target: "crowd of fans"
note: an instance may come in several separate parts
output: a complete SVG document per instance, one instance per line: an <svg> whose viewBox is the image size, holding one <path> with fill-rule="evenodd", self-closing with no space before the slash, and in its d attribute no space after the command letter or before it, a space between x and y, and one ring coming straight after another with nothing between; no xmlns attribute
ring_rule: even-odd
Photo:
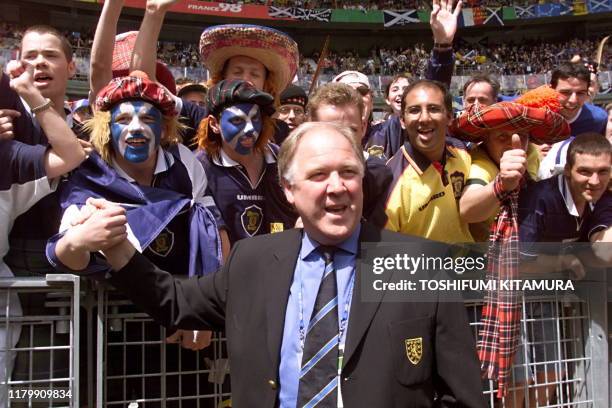
<svg viewBox="0 0 612 408"><path fill-rule="evenodd" d="M498 44L463 44L455 47L456 71L457 75L469 75L475 72L485 71L503 75L543 74L549 72L553 67L577 54L590 60L594 58L600 39L573 39L569 41L552 42L537 40L523 41L519 43L509 42ZM420 75L425 68L429 57L429 50L424 44L420 43L405 48L393 49L383 47L370 50L369 54L360 54L357 50L343 51L332 50L322 63L322 73L326 75L335 75L346 70L356 70L369 75L383 75L390 76L402 73ZM197 43L160 41L158 47L158 58L170 66L180 68L196 68L200 66L200 57ZM0 49L17 49L23 32L23 28L10 24L0 22ZM90 50L94 35L90 30L72 31L64 30L63 33L70 41L77 53ZM318 52L311 55L301 56L300 67L300 75L313 75L319 58ZM606 52L599 71L612 71L612 53Z"/></svg>
<svg viewBox="0 0 612 408"><path fill-rule="evenodd" d="M512 75L541 74L549 72L553 67L577 54L590 60L594 58L600 39L590 40L573 39L566 42L547 42L534 40L518 43L511 42L493 45L465 45L456 47L456 68L459 75L482 71L493 72L500 75ZM426 66L430 51L422 44L417 44L407 48L397 49L380 48L372 51L366 56L360 56L357 51L338 52L332 51L323 62L322 66L324 74L334 75L345 70L357 70L368 75L394 75L402 73L420 74ZM319 58L318 53L302 59L301 74L312 74ZM609 53L605 53L606 56L598 70L605 71L612 69L612 60Z"/></svg>

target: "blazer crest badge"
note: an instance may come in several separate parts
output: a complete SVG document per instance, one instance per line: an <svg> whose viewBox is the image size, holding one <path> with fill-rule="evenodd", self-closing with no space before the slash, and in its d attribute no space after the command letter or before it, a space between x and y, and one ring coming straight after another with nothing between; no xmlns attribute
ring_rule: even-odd
<svg viewBox="0 0 612 408"><path fill-rule="evenodd" d="M417 338L405 339L405 345L406 355L408 359L413 365L417 365L421 361L423 350L423 340L421 336Z"/></svg>

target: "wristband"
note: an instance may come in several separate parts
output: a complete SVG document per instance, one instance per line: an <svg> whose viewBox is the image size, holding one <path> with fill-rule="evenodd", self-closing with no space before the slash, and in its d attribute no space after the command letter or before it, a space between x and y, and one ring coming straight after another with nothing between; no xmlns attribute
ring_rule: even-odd
<svg viewBox="0 0 612 408"><path fill-rule="evenodd" d="M504 190L501 178L498 173L495 179L493 185L494 192L496 197L499 202L502 202L508 197L512 194L512 191L509 192Z"/></svg>
<svg viewBox="0 0 612 408"><path fill-rule="evenodd" d="M31 112L33 116L35 116L40 113L54 106L52 102L49 98L45 98L45 102L42 104L38 106L31 108Z"/></svg>
<svg viewBox="0 0 612 408"><path fill-rule="evenodd" d="M452 43L440 43L434 42L434 49L448 49L452 48Z"/></svg>

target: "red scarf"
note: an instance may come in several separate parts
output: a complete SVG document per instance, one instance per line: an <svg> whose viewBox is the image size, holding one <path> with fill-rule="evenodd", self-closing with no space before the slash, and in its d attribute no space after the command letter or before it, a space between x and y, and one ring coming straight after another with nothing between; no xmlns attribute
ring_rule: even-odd
<svg viewBox="0 0 612 408"><path fill-rule="evenodd" d="M498 398L502 398L507 393L508 381L514 356L518 346L521 311L520 292L499 289L499 280L507 280L518 279L519 250L518 245L518 196L520 187L510 192L505 192L502 187L500 177L497 176L494 183L494 189L496 196L500 202L500 211L492 226L489 242L487 279L497 281L497 290L487 292L481 320L483 327L479 334L478 349L483 377L498 381Z"/></svg>

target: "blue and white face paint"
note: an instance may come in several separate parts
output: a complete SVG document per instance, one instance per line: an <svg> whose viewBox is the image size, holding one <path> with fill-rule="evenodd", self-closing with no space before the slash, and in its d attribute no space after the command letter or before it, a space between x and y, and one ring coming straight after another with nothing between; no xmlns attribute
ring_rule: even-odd
<svg viewBox="0 0 612 408"><path fill-rule="evenodd" d="M157 148L159 147L162 133L162 124L163 118L161 112L156 107L149 103L137 100L135 101L126 101L114 106L111 110L111 115L110 130L115 151L122 156L128 161L134 163L140 163L145 161L156 153Z"/></svg>
<svg viewBox="0 0 612 408"><path fill-rule="evenodd" d="M220 124L221 134L225 144L241 155L247 155L252 152L262 130L263 125L259 106L255 104L241 103L227 108L221 113L220 120Z"/></svg>

